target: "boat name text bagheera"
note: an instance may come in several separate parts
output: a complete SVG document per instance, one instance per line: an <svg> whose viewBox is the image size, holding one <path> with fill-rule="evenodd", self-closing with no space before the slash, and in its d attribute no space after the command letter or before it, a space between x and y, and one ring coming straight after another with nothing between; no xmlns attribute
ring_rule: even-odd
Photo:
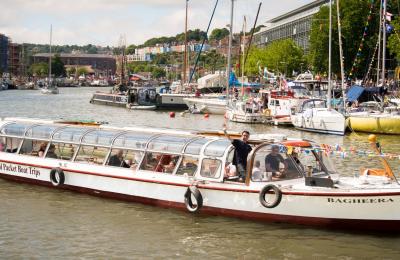
<svg viewBox="0 0 400 260"><path fill-rule="evenodd" d="M328 198L328 202L331 203L345 203L349 204L360 203L386 203L393 202L395 201L391 198L376 198L378 199L372 198L366 198L362 199L358 198Z"/></svg>
<svg viewBox="0 0 400 260"><path fill-rule="evenodd" d="M16 165L4 163L0 163L0 170L2 170L15 173L21 173L33 175L36 177L40 176L40 170L39 170L36 168L30 166L26 167L20 165Z"/></svg>

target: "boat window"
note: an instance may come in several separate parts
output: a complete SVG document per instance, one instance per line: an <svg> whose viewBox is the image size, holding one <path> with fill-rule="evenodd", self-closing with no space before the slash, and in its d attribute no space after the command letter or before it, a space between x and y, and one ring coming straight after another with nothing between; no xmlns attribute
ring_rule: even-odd
<svg viewBox="0 0 400 260"><path fill-rule="evenodd" d="M141 160L143 156L144 152L140 151L136 151L119 149L112 149L110 156L107 161L106 165L118 167L122 167L136 169Z"/></svg>
<svg viewBox="0 0 400 260"><path fill-rule="evenodd" d="M72 159L74 154L78 147L78 146L73 144L63 143L52 142L50 145L45 157L48 158L57 158L63 160L70 160Z"/></svg>
<svg viewBox="0 0 400 260"><path fill-rule="evenodd" d="M216 159L212 159L207 158L203 159L200 174L202 177L211 178L218 178L220 177L221 167L221 161Z"/></svg>
<svg viewBox="0 0 400 260"><path fill-rule="evenodd" d="M324 152L320 151L316 152L315 150L307 149L303 149L302 151L298 153L298 157L301 162L302 166L303 164L304 172L307 174L318 175L325 175L328 173L335 173L336 171L329 158Z"/></svg>
<svg viewBox="0 0 400 260"><path fill-rule="evenodd" d="M109 149L107 148L92 146L81 146L75 159L75 162L80 162L92 164L97 164L101 165L103 162L105 158L108 153Z"/></svg>
<svg viewBox="0 0 400 260"><path fill-rule="evenodd" d="M179 156L177 155L164 154L160 153L147 152L140 167L141 170L144 170L160 172L173 173L174 170L179 159Z"/></svg>
<svg viewBox="0 0 400 260"><path fill-rule="evenodd" d="M206 150L205 148L204 154L208 156L219 157L223 156L226 150L230 145L231 147L231 143L229 140L225 139L222 139L214 141L207 145Z"/></svg>
<svg viewBox="0 0 400 260"><path fill-rule="evenodd" d="M2 142L4 151L10 153L16 153L20 144L21 144L22 139L9 137L3 137L1 141Z"/></svg>
<svg viewBox="0 0 400 260"><path fill-rule="evenodd" d="M149 143L148 150L161 151L167 151L175 153L179 153L182 152L184 146L191 138L187 137L167 136L160 136L154 139Z"/></svg>
<svg viewBox="0 0 400 260"><path fill-rule="evenodd" d="M81 138L84 133L88 131L89 128L81 127L68 127L58 130L53 136L53 140L69 142L75 142L79 143Z"/></svg>
<svg viewBox="0 0 400 260"><path fill-rule="evenodd" d="M286 147L282 145L277 145L273 144L264 147L258 150L254 158L253 169L251 169L252 173L252 181L275 181L291 179L298 178L303 176L302 171L304 166L297 158L294 151L293 154L288 156Z"/></svg>
<svg viewBox="0 0 400 260"><path fill-rule="evenodd" d="M32 124L26 123L21 123L17 122L19 123L13 123L5 125L1 130L1 134L11 135L18 136L24 136L25 133L28 128L32 126Z"/></svg>
<svg viewBox="0 0 400 260"><path fill-rule="evenodd" d="M111 145L111 143L116 135L121 132L117 131L109 131L101 130L97 130L95 131L90 132L86 134L85 134L82 140L82 143L87 144L94 144L107 146Z"/></svg>
<svg viewBox="0 0 400 260"><path fill-rule="evenodd" d="M113 144L113 146L122 147L132 148L141 149L145 149L148 142L154 135L155 134L135 133L129 133L120 136L116 138Z"/></svg>
<svg viewBox="0 0 400 260"><path fill-rule="evenodd" d="M60 126L43 125L39 125L31 128L26 132L26 136L28 137L46 139L50 139L53 132L58 128L60 128Z"/></svg>
<svg viewBox="0 0 400 260"><path fill-rule="evenodd" d="M32 156L43 157L45 151L47 147L48 142L45 142L37 140L25 139L22 144L19 154L29 155Z"/></svg>
<svg viewBox="0 0 400 260"><path fill-rule="evenodd" d="M203 146L209 141L209 139L203 138L196 140L187 145L187 146L185 149L184 153L187 154L199 155Z"/></svg>
<svg viewBox="0 0 400 260"><path fill-rule="evenodd" d="M195 172L197 171L198 165L198 158L197 158L190 156L184 156L178 169L176 173L176 175L190 176L194 176Z"/></svg>

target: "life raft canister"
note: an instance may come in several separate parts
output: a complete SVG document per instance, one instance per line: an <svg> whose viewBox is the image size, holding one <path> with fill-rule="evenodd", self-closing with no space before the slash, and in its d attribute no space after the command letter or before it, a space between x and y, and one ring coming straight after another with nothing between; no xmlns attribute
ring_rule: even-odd
<svg viewBox="0 0 400 260"><path fill-rule="evenodd" d="M267 184L269 185L264 186L262 190L260 191L259 198L260 202L264 207L269 208L273 208L277 206L278 206L281 201L282 197L282 193L280 189L276 186L271 184ZM275 193L275 199L271 201L267 201L266 196L267 193L270 193L270 190L274 195Z"/></svg>
<svg viewBox="0 0 400 260"><path fill-rule="evenodd" d="M189 212L194 213L198 212L201 208L203 205L203 199L201 194L197 187L193 186L189 186L184 196L184 202L186 207ZM193 200L194 197L194 202Z"/></svg>
<svg viewBox="0 0 400 260"><path fill-rule="evenodd" d="M53 168L50 172L50 180L53 185L54 186L58 186L64 184L65 178L65 176L63 170L61 168L57 167L58 168Z"/></svg>

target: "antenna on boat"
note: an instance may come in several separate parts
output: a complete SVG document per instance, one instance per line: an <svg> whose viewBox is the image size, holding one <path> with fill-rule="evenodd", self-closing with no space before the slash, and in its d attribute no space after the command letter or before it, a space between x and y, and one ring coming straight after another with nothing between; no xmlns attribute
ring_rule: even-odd
<svg viewBox="0 0 400 260"><path fill-rule="evenodd" d="M51 82L51 78L52 68L51 64L52 60L52 23L50 26L50 33L49 50L49 69L48 84L50 87Z"/></svg>
<svg viewBox="0 0 400 260"><path fill-rule="evenodd" d="M186 7L185 26L184 43L184 55L183 72L183 84L187 83L186 82L187 74L187 47L188 43L187 40L187 36L188 18L188 4L189 0L186 0Z"/></svg>
<svg viewBox="0 0 400 260"><path fill-rule="evenodd" d="M337 7L337 18L338 28L339 46L339 50L341 74L341 85L342 89L343 105L343 111L345 111L346 107L346 95L344 85L345 87L345 80L344 67L343 54L342 41L341 26L340 11L339 4L339 0L336 1Z"/></svg>

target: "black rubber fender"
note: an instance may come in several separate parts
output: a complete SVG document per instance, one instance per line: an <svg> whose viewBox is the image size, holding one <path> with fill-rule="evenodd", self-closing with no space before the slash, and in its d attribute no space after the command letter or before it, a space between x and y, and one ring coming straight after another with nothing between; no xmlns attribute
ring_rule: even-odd
<svg viewBox="0 0 400 260"><path fill-rule="evenodd" d="M54 186L58 186L63 185L65 181L65 177L64 173L62 169L58 167L54 168L50 171L50 180L53 185Z"/></svg>
<svg viewBox="0 0 400 260"><path fill-rule="evenodd" d="M276 186L271 184L267 184L269 185L264 186L262 190L260 191L259 198L260 202L264 207L269 208L273 208L279 205L281 201L282 197L282 193L280 189ZM270 192L271 190L275 195L275 200L274 200L271 202L266 201L265 196L266 194Z"/></svg>
<svg viewBox="0 0 400 260"><path fill-rule="evenodd" d="M203 204L203 198L198 188L194 186L189 186L184 196L184 199L185 205L188 211L192 213L196 213L202 208ZM193 196L196 201L196 204L192 199Z"/></svg>

